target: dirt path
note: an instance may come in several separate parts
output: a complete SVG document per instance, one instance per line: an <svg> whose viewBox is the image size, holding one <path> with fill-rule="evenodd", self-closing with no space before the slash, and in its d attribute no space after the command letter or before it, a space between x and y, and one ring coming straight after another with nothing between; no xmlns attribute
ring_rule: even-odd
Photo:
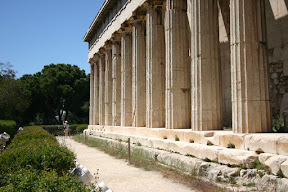
<svg viewBox="0 0 288 192"><path fill-rule="evenodd" d="M188 192L193 191L185 186L174 182L168 179L162 177L161 173L150 171L146 171L126 164L125 160L117 159L106 154L105 153L94 148L88 147L73 140L68 138L58 137L59 142L64 144L72 151L77 155L77 161L88 169L92 174L96 173L98 168L99 182L104 181L107 186L113 190L113 192L176 192Z"/></svg>

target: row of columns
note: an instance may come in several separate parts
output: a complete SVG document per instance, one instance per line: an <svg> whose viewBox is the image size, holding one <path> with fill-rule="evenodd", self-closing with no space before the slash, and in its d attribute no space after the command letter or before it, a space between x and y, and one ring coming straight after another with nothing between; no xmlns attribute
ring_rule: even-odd
<svg viewBox="0 0 288 192"><path fill-rule="evenodd" d="M221 67L219 54L219 32L217 0L166 0L164 11L162 1L151 1L146 10L146 15L135 15L130 24L123 24L120 34L116 33L97 54L91 63L90 94L90 125L126 126L156 128L165 127L169 129L190 128L195 131L212 130L218 130L223 128ZM235 133L268 132L271 128L271 122L269 92L269 85L267 73L266 31L265 21L264 0L230 0L230 31L232 99L232 111L233 129Z"/></svg>

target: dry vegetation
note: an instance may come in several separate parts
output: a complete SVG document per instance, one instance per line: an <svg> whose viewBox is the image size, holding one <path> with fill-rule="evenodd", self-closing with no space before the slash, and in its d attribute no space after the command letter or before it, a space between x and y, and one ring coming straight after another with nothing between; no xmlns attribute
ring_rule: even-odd
<svg viewBox="0 0 288 192"><path fill-rule="evenodd" d="M211 183L204 181L197 177L194 173L186 174L182 173L178 170L160 163L154 159L146 156L139 150L134 150L131 153L131 158L130 163L136 167L142 168L148 171L157 171L161 173L164 177L172 180L176 182L187 186L192 189L197 191L210 192L228 192L228 190L219 187ZM85 144L91 147L95 147L100 150L112 156L122 159L126 159L128 155L127 150L121 147L117 148L112 147L106 142L101 141L94 138L87 138L85 143L85 137L81 135L76 135L72 138L77 141Z"/></svg>

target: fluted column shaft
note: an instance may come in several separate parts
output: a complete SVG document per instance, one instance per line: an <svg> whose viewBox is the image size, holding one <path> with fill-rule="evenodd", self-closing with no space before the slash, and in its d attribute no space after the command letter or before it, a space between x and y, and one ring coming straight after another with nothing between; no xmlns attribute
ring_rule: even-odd
<svg viewBox="0 0 288 192"><path fill-rule="evenodd" d="M137 127L146 127L146 51L145 28L145 22L141 21L133 23L132 32L132 126Z"/></svg>
<svg viewBox="0 0 288 192"><path fill-rule="evenodd" d="M89 116L89 123L90 125L94 125L94 118L93 120L94 114L94 64L91 64L90 67L90 101Z"/></svg>
<svg viewBox="0 0 288 192"><path fill-rule="evenodd" d="M271 116L270 109L269 86L269 79L267 71L267 47L266 28L265 13L264 0L230 0L230 15L231 21L230 25L231 37L231 69L232 103L232 117L233 131L236 133L254 133L271 131Z"/></svg>
<svg viewBox="0 0 288 192"><path fill-rule="evenodd" d="M94 66L94 94L93 101L94 105L93 108L93 119L94 125L98 125L99 123L99 74L98 63L95 63Z"/></svg>
<svg viewBox="0 0 288 192"><path fill-rule="evenodd" d="M132 124L132 72L132 37L131 32L123 32L121 35L121 126L131 126Z"/></svg>
<svg viewBox="0 0 288 192"><path fill-rule="evenodd" d="M113 91L112 98L112 125L115 126L120 126L121 124L121 47L120 42L114 42L112 46L112 74L113 88L112 93Z"/></svg>
<svg viewBox="0 0 288 192"><path fill-rule="evenodd" d="M193 131L213 130L222 129L222 100L220 70L219 46L218 17L218 13L217 0L188 0L188 14L191 33L191 107L191 126Z"/></svg>
<svg viewBox="0 0 288 192"><path fill-rule="evenodd" d="M101 54L99 60L99 125L105 125L105 55L103 54Z"/></svg>
<svg viewBox="0 0 288 192"><path fill-rule="evenodd" d="M165 42L164 25L162 20L163 16L162 6L151 6L147 9L146 22L146 59L146 96L146 127L150 128L154 128L165 127Z"/></svg>
<svg viewBox="0 0 288 192"><path fill-rule="evenodd" d="M105 125L112 125L112 84L112 52L111 48L107 48L105 52Z"/></svg>
<svg viewBox="0 0 288 192"><path fill-rule="evenodd" d="M191 104L190 100L191 96L190 89L190 61L188 53L189 43L188 27L187 12L186 14L187 5L186 0L167 0L166 4L165 21L166 52L166 121L166 128L170 129L185 128L190 128L191 122Z"/></svg>

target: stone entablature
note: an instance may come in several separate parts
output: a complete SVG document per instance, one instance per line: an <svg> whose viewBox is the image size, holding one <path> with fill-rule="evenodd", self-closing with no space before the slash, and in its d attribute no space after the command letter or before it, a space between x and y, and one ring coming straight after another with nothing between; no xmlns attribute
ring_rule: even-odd
<svg viewBox="0 0 288 192"><path fill-rule="evenodd" d="M118 13L128 0L105 0L101 8L96 16L93 21L83 39L85 41L89 42L89 49L99 37L102 33L106 27L111 21Z"/></svg>
<svg viewBox="0 0 288 192"><path fill-rule="evenodd" d="M276 4L266 0L258 0L254 1L244 0L205 0L201 1L191 0L106 0L83 39L89 43L89 62L91 66L90 125L123 126L175 129L191 129L195 131L221 130L225 127L232 126L233 133L252 133L271 132L271 117L279 115L280 109L279 103L288 103L280 99L285 98L287 74L285 51L288 47L288 39L283 37L282 32L287 30L288 12L282 9L277 13L275 6L279 8L280 1ZM282 42L280 48L271 38L270 34L275 34L280 31ZM280 22L279 29L271 30L273 23ZM269 71L273 80L270 88ZM271 89L272 93L272 102L270 101ZM276 93L279 88L281 94ZM267 67L273 65L277 68Z"/></svg>
<svg viewBox="0 0 288 192"><path fill-rule="evenodd" d="M88 34L93 34L92 32L94 28L92 24L89 30L86 34L83 40L90 43L88 56L89 60L93 58L95 54L97 54L101 48L105 45L106 41L110 40L115 32L121 29L122 24L126 21L133 16L133 12L139 7L145 3L145 0L128 0L119 11L113 18L105 27L98 36L98 40L97 38L94 43L90 42L92 40L93 36L89 38Z"/></svg>

